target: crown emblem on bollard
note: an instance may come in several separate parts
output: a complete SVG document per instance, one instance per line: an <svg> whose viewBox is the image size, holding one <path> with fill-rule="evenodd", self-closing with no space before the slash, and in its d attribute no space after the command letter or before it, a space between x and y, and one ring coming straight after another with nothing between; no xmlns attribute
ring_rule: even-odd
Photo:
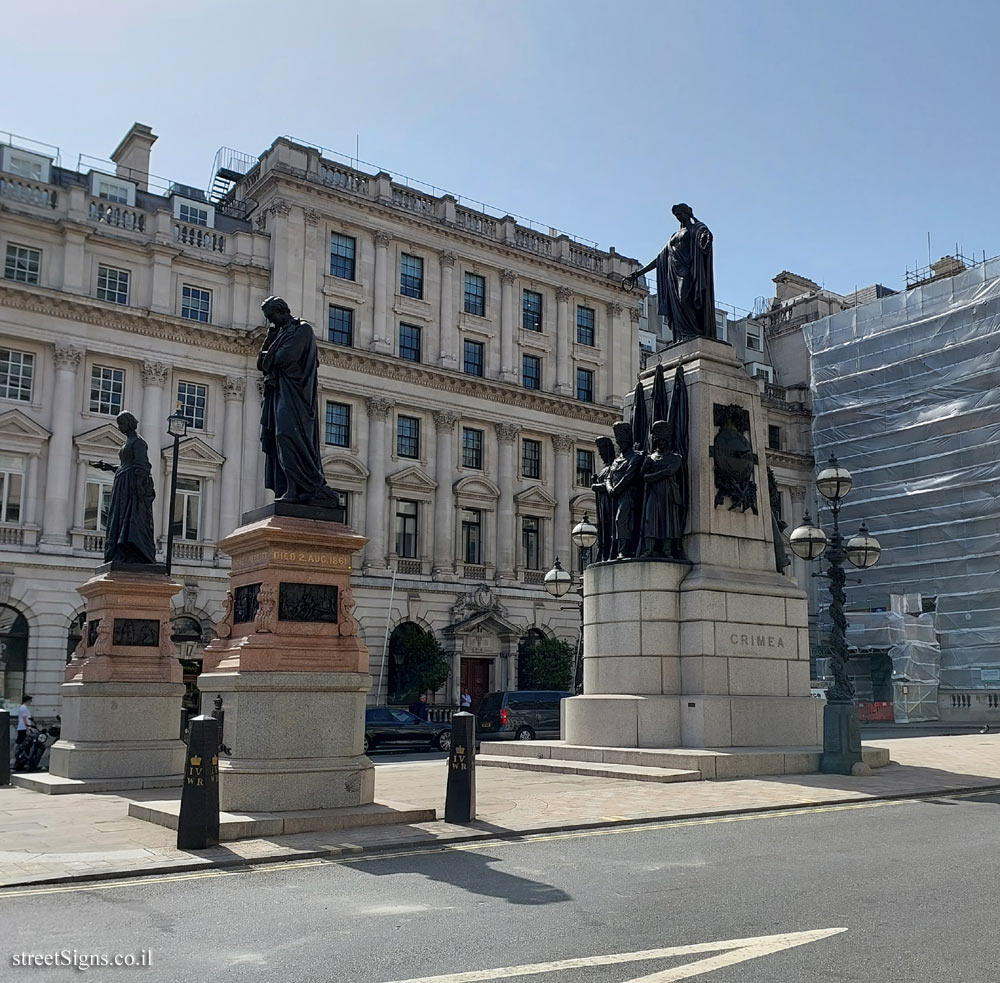
<svg viewBox="0 0 1000 983"><path fill-rule="evenodd" d="M200 766L202 761L201 755L195 755L190 758L190 764L195 767Z"/></svg>

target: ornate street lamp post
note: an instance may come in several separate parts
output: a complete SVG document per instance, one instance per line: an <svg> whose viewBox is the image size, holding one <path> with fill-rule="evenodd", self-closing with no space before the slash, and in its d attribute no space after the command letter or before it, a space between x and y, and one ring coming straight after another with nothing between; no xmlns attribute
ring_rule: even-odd
<svg viewBox="0 0 1000 983"><path fill-rule="evenodd" d="M823 752L819 769L825 773L850 774L854 765L862 761L859 719L854 701L855 691L848 673L847 623L844 613L846 575L844 568L845 559L858 568L871 567L878 561L881 551L878 541L869 535L867 527L863 522L857 535L845 543L838 526L841 503L851 489L853 480L849 471L839 466L835 456L831 454L828 464L816 477L816 488L829 501L833 520L832 536L828 539L822 529L813 524L807 511L803 518L803 524L791 532L789 546L798 557L811 561L825 556L829 567L821 575L829 579L831 599L829 611L833 624L830 662L833 682L828 689L824 718Z"/></svg>
<svg viewBox="0 0 1000 983"><path fill-rule="evenodd" d="M170 491L169 513L165 562L166 572L169 576L171 572L174 532L177 477L179 453L179 442L187 433L187 420L178 407L177 411L167 418L167 432L173 439L172 464Z"/></svg>

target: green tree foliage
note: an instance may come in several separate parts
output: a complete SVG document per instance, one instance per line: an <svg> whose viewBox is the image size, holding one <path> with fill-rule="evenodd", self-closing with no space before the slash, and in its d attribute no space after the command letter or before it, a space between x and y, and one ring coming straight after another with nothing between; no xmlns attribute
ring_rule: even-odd
<svg viewBox="0 0 1000 983"><path fill-rule="evenodd" d="M424 631L415 625L404 626L397 641L402 663L396 667L396 687L400 702L408 703L417 700L422 693L437 691L448 679L451 669L450 664L441 645L432 633Z"/></svg>
<svg viewBox="0 0 1000 983"><path fill-rule="evenodd" d="M573 646L561 639L542 638L525 648L521 657L521 688L570 691L572 687L575 650Z"/></svg>

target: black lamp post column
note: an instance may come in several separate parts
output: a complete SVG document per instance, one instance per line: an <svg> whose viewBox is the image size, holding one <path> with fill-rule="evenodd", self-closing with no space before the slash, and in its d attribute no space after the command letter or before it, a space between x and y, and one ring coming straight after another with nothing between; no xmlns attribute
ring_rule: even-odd
<svg viewBox="0 0 1000 983"><path fill-rule="evenodd" d="M168 418L168 433L173 438L171 479L170 483L167 540L165 562L166 574L171 574L174 533L177 477L179 458L179 444L182 437L186 436L187 420L179 410Z"/></svg>

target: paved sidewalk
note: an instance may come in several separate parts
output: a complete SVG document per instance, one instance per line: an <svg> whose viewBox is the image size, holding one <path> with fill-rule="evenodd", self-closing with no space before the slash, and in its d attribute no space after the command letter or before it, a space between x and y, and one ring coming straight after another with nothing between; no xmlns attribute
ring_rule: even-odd
<svg viewBox="0 0 1000 983"><path fill-rule="evenodd" d="M0 788L0 887L77 879L82 880L326 856L626 823L953 792L1000 786L1000 734L879 740L878 745L889 748L894 763L866 778L819 775L665 784L484 768L477 772L478 822L466 827L439 822L377 827L239 841L204 851L177 851L174 832L127 816L128 800L165 799L165 790L130 793L50 796L18 788ZM383 803L433 807L443 814L446 761L381 764L376 770L376 798Z"/></svg>

